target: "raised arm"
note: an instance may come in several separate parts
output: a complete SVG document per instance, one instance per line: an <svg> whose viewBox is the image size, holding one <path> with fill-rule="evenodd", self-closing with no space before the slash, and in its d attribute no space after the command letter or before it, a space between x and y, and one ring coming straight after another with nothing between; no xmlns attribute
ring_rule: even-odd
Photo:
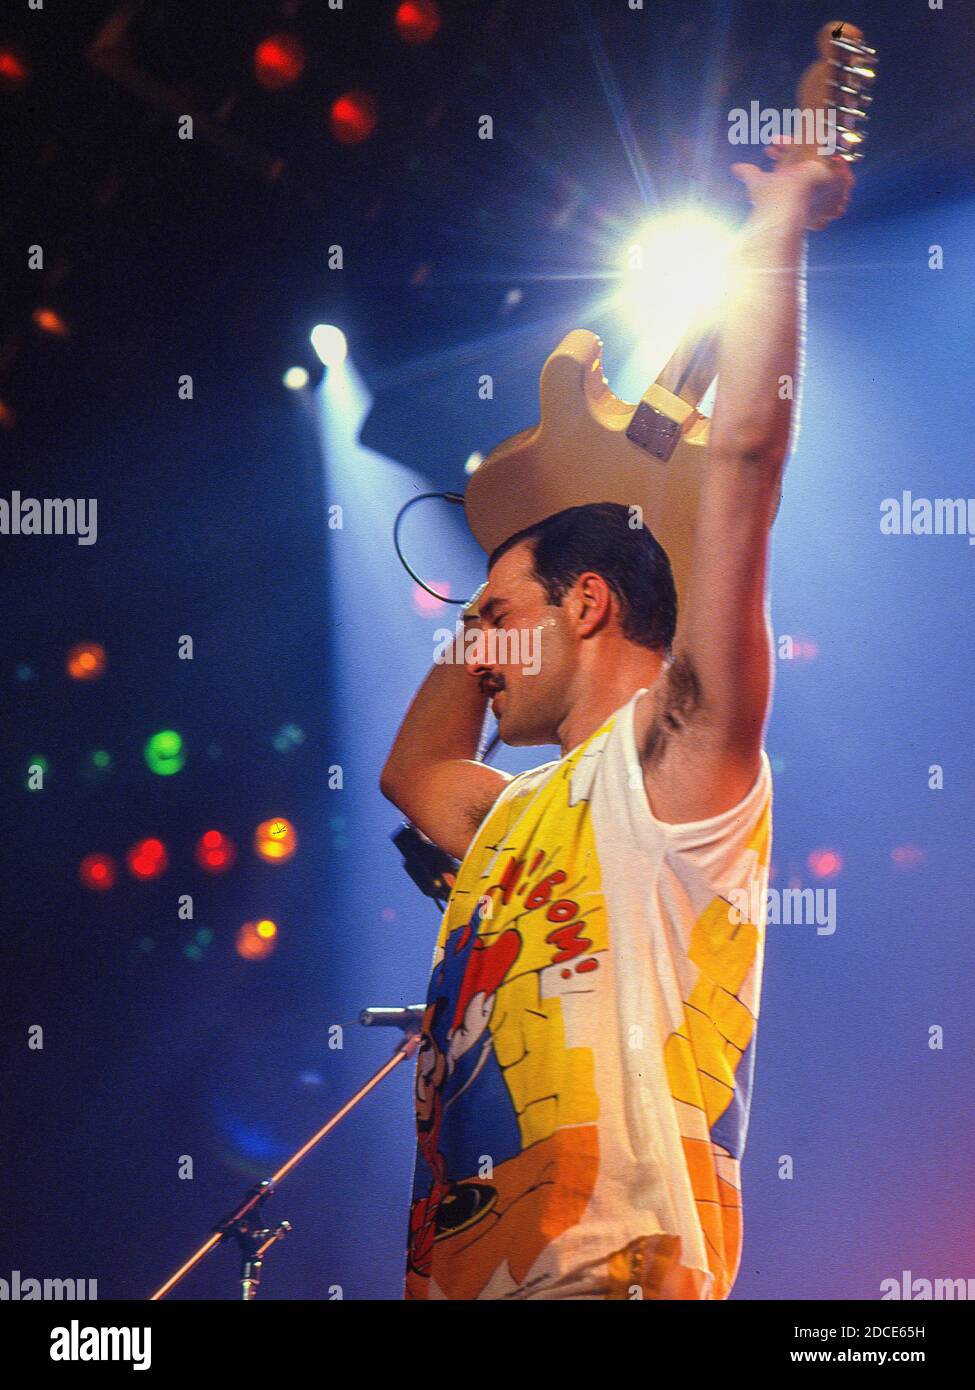
<svg viewBox="0 0 975 1390"><path fill-rule="evenodd" d="M767 174L748 164L733 167L745 184L755 207L740 240L736 278L720 323L717 390L686 605L679 617L672 664L637 708L636 732L650 805L659 820L675 823L704 819L731 808L747 793L757 777L771 690L771 637L766 600L768 540L793 431L804 311L804 230L842 213L853 181L847 164L839 157L809 159Z"/></svg>

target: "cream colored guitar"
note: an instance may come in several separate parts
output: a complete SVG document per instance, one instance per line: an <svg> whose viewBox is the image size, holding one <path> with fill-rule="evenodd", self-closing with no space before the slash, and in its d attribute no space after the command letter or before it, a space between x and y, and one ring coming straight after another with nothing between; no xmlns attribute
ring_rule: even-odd
<svg viewBox="0 0 975 1390"><path fill-rule="evenodd" d="M589 330L577 329L567 334L547 359L540 376L541 422L494 447L473 475L465 493L465 511L473 535L488 554L515 533L567 507L605 501L641 507L644 520L670 557L679 599L685 592L702 479L706 465L709 420L696 409L716 376L716 332L688 335L637 405L613 394L602 371L602 341ZM819 31L820 58L804 73L796 101L800 109L835 113L838 152L850 161L860 157L876 57L854 25L833 22ZM816 144L793 144L783 157L784 161L816 156Z"/></svg>

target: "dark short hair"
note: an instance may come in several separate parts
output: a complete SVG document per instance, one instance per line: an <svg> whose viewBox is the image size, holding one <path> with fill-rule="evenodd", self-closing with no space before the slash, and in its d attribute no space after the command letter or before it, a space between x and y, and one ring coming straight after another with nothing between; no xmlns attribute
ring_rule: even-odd
<svg viewBox="0 0 975 1390"><path fill-rule="evenodd" d="M567 508L515 534L496 548L489 558L488 571L504 553L525 540L533 543L533 575L543 588L549 603L557 606L581 573L593 571L601 575L619 599L622 633L628 640L655 651L670 652L676 627L677 600L671 565L665 552L647 527L630 525L631 509L621 504L605 502Z"/></svg>

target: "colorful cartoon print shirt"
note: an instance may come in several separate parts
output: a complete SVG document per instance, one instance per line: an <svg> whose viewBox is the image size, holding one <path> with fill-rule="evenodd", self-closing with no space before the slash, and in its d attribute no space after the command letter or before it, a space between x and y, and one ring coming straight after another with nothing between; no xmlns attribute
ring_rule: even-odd
<svg viewBox="0 0 975 1390"><path fill-rule="evenodd" d="M659 822L650 811L634 736L634 712L640 690L585 742L562 758L513 778L482 822L459 871L442 923L434 956L416 1072L417 1150L410 1216L405 1294L407 1299L726 1298L738 1271L742 1238L740 1169L752 1089L771 831L771 772L764 750L757 782L739 806L708 820L675 826Z"/></svg>

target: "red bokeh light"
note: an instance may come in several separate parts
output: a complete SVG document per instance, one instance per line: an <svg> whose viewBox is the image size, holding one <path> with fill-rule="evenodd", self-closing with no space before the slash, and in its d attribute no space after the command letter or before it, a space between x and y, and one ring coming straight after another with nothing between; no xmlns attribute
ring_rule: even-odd
<svg viewBox="0 0 975 1390"><path fill-rule="evenodd" d="M378 120L377 106L372 94L362 90L352 90L342 94L332 104L330 111L330 123L333 136L339 142L345 144L356 144L364 142L372 135Z"/></svg>
<svg viewBox="0 0 975 1390"><path fill-rule="evenodd" d="M912 868L922 863L926 858L926 850L915 844L904 844L894 847L891 851L891 861L900 868Z"/></svg>
<svg viewBox="0 0 975 1390"><path fill-rule="evenodd" d="M11 90L24 86L28 79L30 71L27 61L17 50L9 47L0 48L0 90Z"/></svg>
<svg viewBox="0 0 975 1390"><path fill-rule="evenodd" d="M131 847L127 854L128 867L133 876L140 879L147 880L158 876L164 872L168 864L168 854L162 841L155 838L148 838L138 842Z"/></svg>
<svg viewBox="0 0 975 1390"><path fill-rule="evenodd" d="M835 850L828 848L820 848L810 853L807 860L808 867L814 876L818 878L830 878L836 876L841 870L844 862L842 856Z"/></svg>
<svg viewBox="0 0 975 1390"><path fill-rule="evenodd" d="M114 885L117 878L117 865L111 856L99 853L92 853L83 858L79 867L79 877L82 885L95 891L109 891Z"/></svg>
<svg viewBox="0 0 975 1390"><path fill-rule="evenodd" d="M418 45L429 42L439 30L441 23L439 7L434 0L403 0L395 12L395 24L400 37L409 44Z"/></svg>
<svg viewBox="0 0 975 1390"><path fill-rule="evenodd" d="M304 48L298 39L288 33L277 33L263 40L255 49L253 62L256 79L266 91L279 91L292 85L302 76L306 61Z"/></svg>
<svg viewBox="0 0 975 1390"><path fill-rule="evenodd" d="M222 872L231 867L236 858L237 851L234 842L227 836L214 828L204 833L197 842L195 849L196 862L206 871L214 874Z"/></svg>

